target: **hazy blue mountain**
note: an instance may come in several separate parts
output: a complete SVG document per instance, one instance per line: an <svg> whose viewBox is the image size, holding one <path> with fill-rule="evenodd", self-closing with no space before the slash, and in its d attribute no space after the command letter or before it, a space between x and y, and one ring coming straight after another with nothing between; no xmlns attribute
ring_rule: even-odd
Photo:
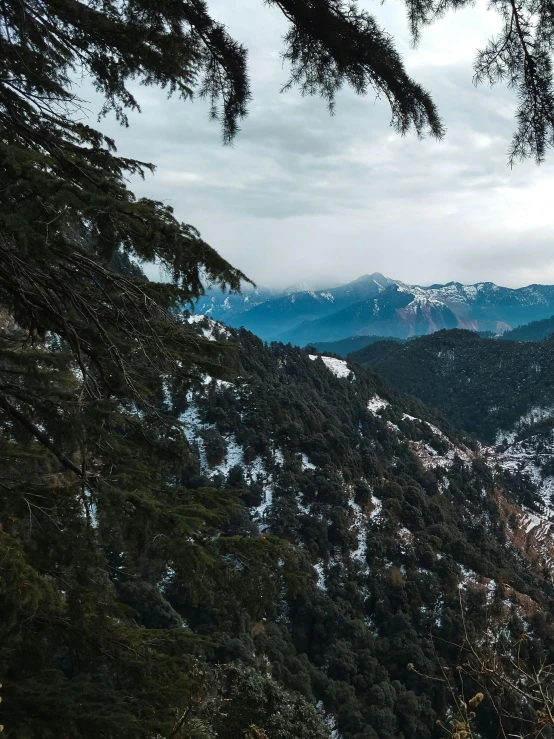
<svg viewBox="0 0 554 739"><path fill-rule="evenodd" d="M309 321L331 315L349 306L377 295L395 283L377 272L370 275L365 275L348 284L322 290L305 289L305 284L294 285L280 292L272 291L264 288L250 289L239 295L231 295L212 290L198 302L196 308L196 313L204 313L233 327L244 327L266 340L272 340L285 331L293 329L304 321Z"/></svg>
<svg viewBox="0 0 554 739"><path fill-rule="evenodd" d="M456 283L426 287L408 286L401 283L393 283L378 295L320 319L304 322L291 330L284 330L278 339L298 344L336 341L352 336L371 335L390 336L402 338L429 334L441 329L464 328L476 331L491 331L498 334L527 322L551 316L554 309L554 286L533 285L518 289L500 287L490 283L480 283L468 286Z"/></svg>
<svg viewBox="0 0 554 739"><path fill-rule="evenodd" d="M413 291L417 290L423 292L420 288L410 288L397 284L392 284L378 296L353 304L338 312L316 321L304 322L293 330L284 332L279 336L280 340L297 344L336 341L348 336L361 335L391 336L405 339L411 336L427 334L443 328L455 328L458 324L458 319L454 312L445 304Z"/></svg>
<svg viewBox="0 0 554 739"><path fill-rule="evenodd" d="M288 330L292 330L304 322L310 322L333 315L350 306L378 295L393 283L389 279L378 273L365 275L350 283L334 288L318 291L305 291L294 293L261 303L240 316L239 324L266 340L274 339Z"/></svg>
<svg viewBox="0 0 554 739"><path fill-rule="evenodd" d="M453 281L445 285L435 284L427 287L413 286L374 273L365 275L350 283L322 290L307 289L306 284L298 284L281 291L264 288L247 288L238 296L210 289L197 303L195 312L203 313L232 327L245 327L266 341L277 340L302 345L340 341L352 337L373 336L405 338L429 334L441 329L462 328L498 335L527 323L551 317L554 313L554 285L532 285L517 289L501 287L487 281L468 286Z"/></svg>
<svg viewBox="0 0 554 739"><path fill-rule="evenodd" d="M224 322L228 325L238 327L242 325L239 317L245 314L258 305L275 300L284 299L293 294L306 293L313 291L313 287L305 282L297 282L283 289L273 289L268 287L245 284L240 294L233 294L218 288L207 288L205 294L197 301L194 312L207 315L212 319Z"/></svg>
<svg viewBox="0 0 554 739"><path fill-rule="evenodd" d="M246 284L240 294L234 294L215 288L206 290L206 294L198 300L195 307L195 313L207 315L212 318L226 323L230 325L235 325L232 320L259 304L281 295L282 291L275 291L269 288L261 287L254 288Z"/></svg>

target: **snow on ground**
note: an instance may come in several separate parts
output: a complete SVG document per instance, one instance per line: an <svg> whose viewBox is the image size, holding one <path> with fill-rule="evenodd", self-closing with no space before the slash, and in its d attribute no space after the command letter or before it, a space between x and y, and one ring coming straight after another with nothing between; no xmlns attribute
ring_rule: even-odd
<svg viewBox="0 0 554 739"><path fill-rule="evenodd" d="M444 454L440 454L432 445L427 442L421 441L408 441L409 445L414 453L418 458L426 469L441 467L447 469L452 466L457 457L466 463L470 462L473 456L469 449L463 446L458 446L452 443L444 433L437 427L430 423L404 413L403 419L424 424L434 433L432 434L448 445L448 451Z"/></svg>
<svg viewBox="0 0 554 739"><path fill-rule="evenodd" d="M479 578L478 574L474 571L458 563L458 566L463 574L459 583L459 588L464 589L471 585L477 584Z"/></svg>
<svg viewBox="0 0 554 739"><path fill-rule="evenodd" d="M322 562L319 562L314 565L314 569L316 570L318 576L317 583L317 587L324 591L326 591L324 566Z"/></svg>
<svg viewBox="0 0 554 739"><path fill-rule="evenodd" d="M494 595L497 585L495 580L481 576L473 570L457 563L462 573L462 576L458 584L459 590L465 590L468 588L476 589L485 591L486 596L489 601Z"/></svg>
<svg viewBox="0 0 554 739"><path fill-rule="evenodd" d="M279 449L274 449L274 459L275 463L281 466L285 465L284 464L284 457L283 452Z"/></svg>
<svg viewBox="0 0 554 739"><path fill-rule="evenodd" d="M306 455L302 453L301 455L302 467L303 470L317 470L316 466L311 463Z"/></svg>
<svg viewBox="0 0 554 739"><path fill-rule="evenodd" d="M298 509L300 512L306 515L310 515L310 507L304 504L303 499L303 495L301 494L297 494L296 497L296 501Z"/></svg>
<svg viewBox="0 0 554 739"><path fill-rule="evenodd" d="M261 457L257 457L247 465L244 461L244 451L233 434L225 435L226 451L224 460L218 465L212 466L208 464L205 448L205 442L201 435L201 431L212 428L216 428L214 424L201 423L199 409L194 400L194 394L191 390L187 396L189 405L180 418L184 425L184 433L189 443L197 445L199 451L200 465L201 472L210 477L218 475L227 476L232 468L238 465L242 468L245 480L250 483L257 482L262 486L263 493L260 505L251 509L252 518L259 526L261 531L266 530L265 520L267 511L272 504L274 483L273 476L266 468L266 464ZM283 466L284 462L283 452L277 448L273 448L273 463L279 466Z"/></svg>
<svg viewBox="0 0 554 739"><path fill-rule="evenodd" d="M157 585L158 589L162 591L169 585L170 585L174 578L176 573L174 569L168 566L164 574L158 582Z"/></svg>
<svg viewBox="0 0 554 739"><path fill-rule="evenodd" d="M546 508L552 510L551 497L554 493L554 477L548 475L543 477L542 466L554 457L554 438L552 434L546 436L541 434L512 444L501 453L492 448L483 448L482 453L492 466L498 464L501 468L511 472L521 472L527 475L536 486L539 495Z"/></svg>
<svg viewBox="0 0 554 739"><path fill-rule="evenodd" d="M200 420L198 408L192 399L192 393L189 392L187 396L189 404L185 412L181 414L180 419L184 424L184 433L190 445L196 443L199 449L200 463L201 468L207 468L207 460L204 441L200 436L199 431L212 427L212 425L203 423Z"/></svg>
<svg viewBox="0 0 554 739"><path fill-rule="evenodd" d="M376 415L378 411L382 410L387 407L391 404L389 402L381 398L376 394L371 398L369 400L367 406L367 410L375 415Z"/></svg>
<svg viewBox="0 0 554 739"><path fill-rule="evenodd" d="M317 711L319 712L330 731L330 739L342 739L338 732L336 728L336 721L334 717L330 714L326 714L323 703L321 700L317 702L316 707Z"/></svg>
<svg viewBox="0 0 554 739"><path fill-rule="evenodd" d="M227 445L227 450L225 458L223 462L209 469L214 473L227 476L232 468L238 465L243 465L243 449L236 441L234 434L227 437L224 437Z"/></svg>
<svg viewBox="0 0 554 739"><path fill-rule="evenodd" d="M425 424L430 428L434 435L438 436L440 438L448 443L450 443L448 439L444 433L439 429L435 426L429 422L425 421Z"/></svg>
<svg viewBox="0 0 554 739"><path fill-rule="evenodd" d="M214 381L219 388L233 387L235 385L231 382L226 381L219 379L214 379L210 374L206 374L202 376L202 384L207 385Z"/></svg>
<svg viewBox="0 0 554 739"><path fill-rule="evenodd" d="M505 440L510 444L514 444L518 434L524 429L544 419L554 416L554 407L545 407L535 406L521 416L510 431L498 430L495 443L499 447Z"/></svg>
<svg viewBox="0 0 554 739"><path fill-rule="evenodd" d="M419 418L412 416L406 413L403 413L402 415L402 419L405 420L416 421L421 422Z"/></svg>
<svg viewBox="0 0 554 739"><path fill-rule="evenodd" d="M206 324L200 327L205 338L211 341L216 341L221 338L230 338L232 333L222 324L216 321L204 314L195 314L189 316L186 321L190 324L199 324L203 323Z"/></svg>
<svg viewBox="0 0 554 739"><path fill-rule="evenodd" d="M375 496L372 493L371 502L373 506L373 509L369 515L370 520L376 521L379 519L382 509L382 501Z"/></svg>
<svg viewBox="0 0 554 739"><path fill-rule="evenodd" d="M346 361L323 355L309 355L310 360L316 360L319 356L326 366L336 377L341 378L352 376L352 380L356 378L349 368Z"/></svg>
<svg viewBox="0 0 554 739"><path fill-rule="evenodd" d="M367 534L366 527L366 517L362 511L361 507L353 499L350 503L350 507L353 512L353 522L351 527L354 531L357 538L357 548L351 552L351 557L356 560L365 563L367 544L366 538Z"/></svg>
<svg viewBox="0 0 554 739"><path fill-rule="evenodd" d="M259 522L264 522L266 511L272 505L273 499L273 484L271 483L263 486L263 495L261 504L251 510L253 519ZM265 526L259 530L264 530L267 526Z"/></svg>
<svg viewBox="0 0 554 739"><path fill-rule="evenodd" d="M466 450L451 444L447 452L443 455L439 454L436 450L427 443L420 441L408 441L409 445L413 452L418 458L425 469L439 468L447 469L451 468L454 463L456 458L458 458L465 462L469 462L471 458Z"/></svg>
<svg viewBox="0 0 554 739"><path fill-rule="evenodd" d="M397 534L400 539L403 543L411 544L413 542L414 536L412 532L406 527L402 527L398 529Z"/></svg>

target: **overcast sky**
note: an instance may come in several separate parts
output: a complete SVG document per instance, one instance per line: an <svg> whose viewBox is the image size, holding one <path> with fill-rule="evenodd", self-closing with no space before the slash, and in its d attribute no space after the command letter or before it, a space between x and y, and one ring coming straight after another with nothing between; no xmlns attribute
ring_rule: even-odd
<svg viewBox="0 0 554 739"><path fill-rule="evenodd" d="M554 151L540 168L530 162L508 169L506 154L514 127L514 95L501 87L473 87L472 64L476 49L495 31L498 20L482 7L453 14L425 32L417 50L410 47L402 2L362 3L396 39L411 75L433 93L448 131L442 142L397 136L390 128L387 103L346 91L338 97L336 116L330 117L322 100L278 91L288 76L278 55L286 25L278 10L265 7L260 0L210 0L211 11L249 49L253 100L234 147L222 147L219 126L208 121L207 106L201 101L186 103L167 99L165 93L142 87L137 92L143 114L130 116L130 129L120 129L112 118L100 126L116 138L120 154L154 162L158 170L144 182L132 182L135 192L171 203L179 219L195 225L212 246L261 285L284 286L301 280L318 286L338 284L375 270L409 283L492 281L509 286L554 281ZM98 102L91 98L91 111Z"/></svg>

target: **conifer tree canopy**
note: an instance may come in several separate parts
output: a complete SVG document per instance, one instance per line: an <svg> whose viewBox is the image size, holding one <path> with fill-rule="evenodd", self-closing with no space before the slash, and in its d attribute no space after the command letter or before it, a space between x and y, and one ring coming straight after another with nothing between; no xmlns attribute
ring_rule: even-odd
<svg viewBox="0 0 554 739"><path fill-rule="evenodd" d="M509 152L510 164L517 159L534 158L538 164L544 160L547 149L554 145L554 83L552 61L554 38L554 10L551 2L536 3L531 0L494 0L489 6L498 12L502 20L502 31L496 36L489 40L485 48L478 51L475 63L475 83L487 82L492 85L502 81L516 91L518 102L516 114L517 126ZM475 4L466 0L407 0L408 18L414 40L419 41L423 29L450 10L456 10Z"/></svg>
<svg viewBox="0 0 554 739"><path fill-rule="evenodd" d="M449 502L428 504L425 490L439 496L438 480L420 469L383 420L368 417L361 395L381 389L360 367L356 386L332 378L322 362L313 363L298 349L265 346L244 331L225 344L193 331L182 315L209 283L237 291L246 277L217 254L192 226L178 222L168 205L132 195L126 179L152 170L151 164L118 156L114 142L86 123L72 80L88 75L105 102L102 114L112 112L126 126L126 111L140 108L129 88L131 81L160 87L186 101L195 95L206 97L226 143L236 135L250 98L246 50L212 17L204 0L0 0L0 679L4 685L1 724L13 739L180 739L247 736L324 739L332 730L316 705L316 695L351 728L350 736L377 737L370 726L393 727L392 697L398 693L398 732L426 739L435 720L428 699L417 701L400 681L417 636L393 604L384 606L378 619L388 630L390 675L373 654L374 638L365 627L366 602L356 579L346 583L333 604L321 591L311 606L300 599L315 589L311 558L328 555L327 521L332 519L334 546L353 544L344 511L343 483L369 478L379 483L392 533L405 494L407 525L431 527L423 556L434 561L432 546L452 535L441 523L450 516L452 532L463 530ZM430 95L408 76L391 39L368 12L339 0L266 0L290 22L282 53L291 71L285 86L323 97L333 111L337 92L346 84L360 94L373 90L389 102L394 129L442 137L443 128ZM478 57L477 78L508 79L520 93L519 127L512 154L542 159L554 136L550 54L553 24L549 5L500 0L496 4L506 21L505 34ZM192 385L204 387L204 442L212 462L225 454L224 432L239 431L249 461L260 455L280 479L272 514L275 536L254 528L246 506L261 497L258 482L245 483L240 467L220 480L203 476L184 438L182 417ZM295 538L297 489L316 494L335 510L305 522L304 547ZM413 34L446 10L467 0L407 0ZM244 393L217 393L216 379L231 374L231 353L254 378ZM402 591L404 577L400 571L373 596L377 606L401 592L402 606L418 601ZM397 544L387 530L367 547L366 558L392 557ZM399 461L398 483L385 481L373 444L376 439L385 459ZM146 281L139 264L156 261L172 278L163 284ZM284 605L295 601L300 625L293 640L282 618ZM332 638L308 658L302 645L309 630ZM460 464L449 490L468 492L473 474ZM275 462L275 436L289 445L287 473ZM492 538L488 557L507 567L507 551ZM290 476L308 451L319 464L314 466ZM361 661L357 697L350 678L356 653ZM460 537L451 547L476 558L477 550ZM474 504L481 509L483 481L476 472ZM423 729L414 734L410 721L419 710ZM281 667L269 675L267 653ZM328 678L309 662L330 665ZM369 484L359 494L362 504L371 498ZM402 424L406 416L398 412L389 422Z"/></svg>

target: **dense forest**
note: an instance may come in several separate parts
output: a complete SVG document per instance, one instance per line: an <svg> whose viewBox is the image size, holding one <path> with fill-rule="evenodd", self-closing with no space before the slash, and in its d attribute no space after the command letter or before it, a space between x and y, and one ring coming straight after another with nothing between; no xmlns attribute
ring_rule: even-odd
<svg viewBox="0 0 554 739"><path fill-rule="evenodd" d="M553 317L528 323L503 333L499 338L506 340L521 341L541 341L550 337L554 334L554 315Z"/></svg>
<svg viewBox="0 0 554 739"><path fill-rule="evenodd" d="M394 386L421 399L426 403L440 410L456 427L473 434L488 443L493 443L500 437L513 431L517 432L551 414L554 403L554 342L548 340L532 342L483 338L473 332L462 330L450 330L416 338L401 345L389 341L376 343L350 355L353 360L370 367L388 379Z"/></svg>
<svg viewBox="0 0 554 739"><path fill-rule="evenodd" d="M191 449L178 468L160 455L137 461L131 426L124 436L114 428L104 442L118 488L83 488L24 436L4 446L4 485L1 672L4 677L3 719L8 737L288 737L360 739L445 736L436 720L447 720L451 697L440 676L455 667L465 628L477 643L486 644L489 618L504 624L510 644L526 633L528 655L549 655L554 591L541 563L530 561L513 538L505 510L535 504L533 493L517 475L493 472L451 428L416 400L403 396L360 365L335 364L284 344L266 345L247 331L232 332L207 320L193 323L199 337L222 339L228 347L229 380L203 376L191 390L167 383L158 400L159 412L180 418ZM499 727L493 703L484 702L473 720L482 737L495 737ZM504 725L515 729L521 724L516 717ZM478 689L468 676L464 691Z"/></svg>

